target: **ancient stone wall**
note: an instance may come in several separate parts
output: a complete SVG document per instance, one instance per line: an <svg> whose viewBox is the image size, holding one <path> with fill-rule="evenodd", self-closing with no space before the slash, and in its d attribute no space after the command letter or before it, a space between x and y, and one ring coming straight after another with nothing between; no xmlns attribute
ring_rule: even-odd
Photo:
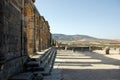
<svg viewBox="0 0 120 80"><path fill-rule="evenodd" d="M5 75L2 75L2 79L6 79L13 74L17 72L20 72L21 71L23 67L19 67L23 65L24 64L22 64L25 58L24 59L24 54L20 54L22 53L22 38L21 40L22 36L22 14L21 16L22 8L22 0L1 0L2 4L1 3L0 5L2 5L2 10L3 15L1 16L2 18L1 22L2 26L0 26L2 28L0 32L1 32L0 36L1 40L0 39L1 43L0 43L1 45L0 54L2 58L1 58L0 62L2 62L0 66L1 68L1 74L3 74Z"/></svg>
<svg viewBox="0 0 120 80"><path fill-rule="evenodd" d="M0 16L1 14L0 23L0 28L1 26L0 32L0 39L1 37L0 42L0 66L4 63L5 57L3 51L3 46L5 42L4 39L4 32L3 34L4 27L1 27L4 26L3 19L4 19L3 14L4 14L3 11L4 5L3 7L4 2L5 1L1 0L0 5Z"/></svg>
<svg viewBox="0 0 120 80"><path fill-rule="evenodd" d="M1 0L0 3L0 80L6 80L11 76L15 74L23 71L24 70L24 66L23 66L26 61L29 57L31 55L35 55L37 51L38 52L47 48L50 47L50 39L51 39L50 35L50 31L48 21L46 24L46 21L43 16L42 17L36 8L34 4L34 1L36 0Z"/></svg>

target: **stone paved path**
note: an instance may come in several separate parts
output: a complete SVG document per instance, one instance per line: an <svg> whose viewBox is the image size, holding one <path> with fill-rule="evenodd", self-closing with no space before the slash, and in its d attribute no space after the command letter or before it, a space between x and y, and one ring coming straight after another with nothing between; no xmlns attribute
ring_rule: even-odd
<svg viewBox="0 0 120 80"><path fill-rule="evenodd" d="M46 77L46 80L120 80L120 55L116 54L117 55L106 55L98 53L92 52L81 52L65 51L58 51L58 54L57 54L55 62L54 67L52 74L53 74L52 77L50 75L47 79Z"/></svg>

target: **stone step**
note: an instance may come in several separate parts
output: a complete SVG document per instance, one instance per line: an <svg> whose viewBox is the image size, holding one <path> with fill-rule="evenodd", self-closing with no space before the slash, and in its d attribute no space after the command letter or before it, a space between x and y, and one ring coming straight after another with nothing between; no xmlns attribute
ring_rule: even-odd
<svg viewBox="0 0 120 80"><path fill-rule="evenodd" d="M44 71L44 68L36 67L29 67L25 69L27 70L25 71L33 71L31 72L36 71Z"/></svg>
<svg viewBox="0 0 120 80"><path fill-rule="evenodd" d="M45 76L49 75L53 67L54 59L55 61L56 50L53 50L51 57L48 64L47 63L46 67L42 68L45 70L43 71L38 71L32 72L35 74L40 73L44 76Z"/></svg>
<svg viewBox="0 0 120 80"><path fill-rule="evenodd" d="M44 69L46 70L42 71L41 70L41 74L44 76L50 75L51 69L52 69L50 65L48 65L50 66Z"/></svg>
<svg viewBox="0 0 120 80"><path fill-rule="evenodd" d="M53 49L50 54L49 52L49 55L46 59L40 66L42 68L46 67L46 66L50 61L54 52Z"/></svg>
<svg viewBox="0 0 120 80"><path fill-rule="evenodd" d="M54 52L52 49L51 54L50 52L48 57L46 57L46 59L41 65L37 67L35 67L31 66L33 67L29 66L25 69L28 71L33 71L31 72L36 71L44 71L46 66L47 66L47 65L51 60L52 56Z"/></svg>
<svg viewBox="0 0 120 80"><path fill-rule="evenodd" d="M45 60L46 60L51 52L51 50L47 51L44 55L45 56L42 56L40 60L42 64Z"/></svg>
<svg viewBox="0 0 120 80"><path fill-rule="evenodd" d="M30 61L26 63L25 66L26 68L31 67L39 67L40 65L40 61Z"/></svg>
<svg viewBox="0 0 120 80"><path fill-rule="evenodd" d="M16 75L15 75L12 77L7 80L43 80L43 75L40 73L35 74L31 72L28 72L24 73L20 73ZM0 78L0 80L1 80L1 79Z"/></svg>
<svg viewBox="0 0 120 80"><path fill-rule="evenodd" d="M44 76L49 75L53 67L54 62L56 54L56 50L54 50L53 54L50 61L45 68L45 70L40 73L44 75Z"/></svg>
<svg viewBox="0 0 120 80"><path fill-rule="evenodd" d="M43 76L40 72L39 74L33 74L37 76L32 80L43 80Z"/></svg>
<svg viewBox="0 0 120 80"><path fill-rule="evenodd" d="M43 57L46 58L42 64L40 65L40 61L33 60L28 62L26 65L26 70L29 71L43 71L45 66L43 68L43 65L46 65L47 64L50 57L51 57L51 52L50 54L51 50L47 51L47 54L45 53L47 56ZM49 56L48 54L49 51ZM39 65L38 66L38 64L39 64ZM42 65L42 68L41 66Z"/></svg>
<svg viewBox="0 0 120 80"><path fill-rule="evenodd" d="M2 80L2 79L3 75L2 77L3 72L1 70L0 72L0 80Z"/></svg>
<svg viewBox="0 0 120 80"><path fill-rule="evenodd" d="M53 48L51 49L46 53L45 53L43 57L45 57L40 60L43 62L33 60L28 62L26 65L26 70L34 73L35 74L41 74L45 76L50 74L51 70L52 70L55 58L56 54L56 49Z"/></svg>
<svg viewBox="0 0 120 80"><path fill-rule="evenodd" d="M29 56L31 57L30 60L33 61L41 61L41 60L46 54L47 53L52 49L51 46L50 48L43 50L45 51L40 52L36 52L36 55Z"/></svg>
<svg viewBox="0 0 120 80"><path fill-rule="evenodd" d="M32 80L36 77L35 76L33 73L29 72L25 73L21 73L14 76L7 80Z"/></svg>

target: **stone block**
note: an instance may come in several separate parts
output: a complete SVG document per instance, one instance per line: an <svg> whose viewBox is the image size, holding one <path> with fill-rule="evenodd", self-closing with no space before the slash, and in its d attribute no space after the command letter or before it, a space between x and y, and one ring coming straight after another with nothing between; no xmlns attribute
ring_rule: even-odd
<svg viewBox="0 0 120 80"><path fill-rule="evenodd" d="M32 74L34 73L28 72L26 73L21 73L10 78L9 80L33 80L34 77L36 77Z"/></svg>
<svg viewBox="0 0 120 80"><path fill-rule="evenodd" d="M38 61L30 61L24 65L27 67L39 67L40 66L40 62Z"/></svg>
<svg viewBox="0 0 120 80"><path fill-rule="evenodd" d="M36 74L33 75L36 75L34 79L35 80L43 80L43 75L40 73Z"/></svg>
<svg viewBox="0 0 120 80"><path fill-rule="evenodd" d="M44 69L45 68L35 67L29 67L27 68L26 69L26 70L31 72L38 71L43 71Z"/></svg>

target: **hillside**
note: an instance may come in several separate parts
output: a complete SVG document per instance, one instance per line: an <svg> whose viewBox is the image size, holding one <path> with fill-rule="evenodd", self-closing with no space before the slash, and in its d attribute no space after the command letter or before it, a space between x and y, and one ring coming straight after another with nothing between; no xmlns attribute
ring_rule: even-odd
<svg viewBox="0 0 120 80"><path fill-rule="evenodd" d="M89 36L85 35L72 35L58 34L52 34L53 39L57 41L96 41L100 40L100 39Z"/></svg>
<svg viewBox="0 0 120 80"><path fill-rule="evenodd" d="M53 39L57 41L58 42L65 44L79 45L87 45L85 44L90 45L106 45L109 46L107 45L116 46L120 46L120 41L118 40L102 39L101 39L89 36L85 35L72 35L58 34L52 34Z"/></svg>

